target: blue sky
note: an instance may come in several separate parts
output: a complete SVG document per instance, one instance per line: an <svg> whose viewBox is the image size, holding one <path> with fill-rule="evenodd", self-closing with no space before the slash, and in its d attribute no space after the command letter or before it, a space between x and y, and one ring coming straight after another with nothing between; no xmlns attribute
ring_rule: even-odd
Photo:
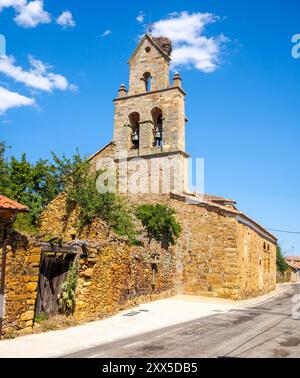
<svg viewBox="0 0 300 378"><path fill-rule="evenodd" d="M181 56L177 57L184 87L187 93L187 150L192 156L205 158L205 192L226 196L238 200L239 208L266 227L300 232L300 205L299 196L300 176L299 131L300 113L299 95L300 85L300 59L292 59L292 36L300 33L300 4L298 0L256 0L150 1L118 1L110 2L70 0L35 2L35 8L29 7L27 0L17 0L19 6L2 8L0 15L0 32L6 37L7 45L5 66L0 73L0 87L5 95L8 91L21 96L18 101L27 101L27 105L3 110L0 116L0 138L12 146L12 153L18 156L25 151L31 161L50 157L50 151L72 154L77 146L83 154L92 154L113 137L113 100L121 83L128 84L128 59L133 51L151 12L154 25L158 29L158 22L180 17L182 11L189 15L203 13L215 14L214 22L207 22L199 33L206 38L205 43L214 42L219 50L207 60L214 65L211 71L201 66L201 58L194 61ZM300 235L278 234L283 249L290 252L292 245L300 255ZM33 86L26 74L30 71L28 56L31 56L31 71L45 79ZM10 1L0 0L0 5ZM22 69L16 73L16 66Z"/></svg>

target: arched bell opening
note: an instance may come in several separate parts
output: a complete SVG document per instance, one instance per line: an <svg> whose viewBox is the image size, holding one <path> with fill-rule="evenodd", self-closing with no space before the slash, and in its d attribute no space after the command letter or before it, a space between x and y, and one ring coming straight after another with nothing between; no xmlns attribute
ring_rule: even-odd
<svg viewBox="0 0 300 378"><path fill-rule="evenodd" d="M151 90L151 78L152 80L151 73L149 72L145 72L143 75L142 79L140 79L144 82L145 86L145 90L146 92L150 92Z"/></svg>
<svg viewBox="0 0 300 378"><path fill-rule="evenodd" d="M162 111L160 108L156 107L152 110L152 116L154 127L153 131L154 141L153 143L154 147L161 147L163 143L163 122Z"/></svg>
<svg viewBox="0 0 300 378"><path fill-rule="evenodd" d="M140 137L140 116L138 112L134 112L129 115L130 126L131 128L131 148L136 149L140 148L139 147Z"/></svg>

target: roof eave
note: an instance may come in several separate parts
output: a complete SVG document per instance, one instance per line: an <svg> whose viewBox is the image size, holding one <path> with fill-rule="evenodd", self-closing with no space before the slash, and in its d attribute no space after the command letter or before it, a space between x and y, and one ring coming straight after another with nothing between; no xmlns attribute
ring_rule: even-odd
<svg viewBox="0 0 300 378"><path fill-rule="evenodd" d="M165 57L169 62L171 61L171 57L163 51L160 47L153 39L150 34L145 34L144 36L139 43L129 60L128 63L130 65L133 59L142 45L146 39Z"/></svg>

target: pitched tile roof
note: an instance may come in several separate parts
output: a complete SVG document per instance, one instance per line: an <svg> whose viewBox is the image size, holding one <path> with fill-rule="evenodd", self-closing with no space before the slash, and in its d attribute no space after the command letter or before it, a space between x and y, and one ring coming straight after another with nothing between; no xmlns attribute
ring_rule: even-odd
<svg viewBox="0 0 300 378"><path fill-rule="evenodd" d="M221 203L236 204L236 201L231 199L225 198L221 196L212 195L208 194L204 194L204 199L207 201L219 203Z"/></svg>
<svg viewBox="0 0 300 378"><path fill-rule="evenodd" d="M28 207L25 206L19 203L4 196L0 195L0 210L8 210L20 212L25 212L29 211Z"/></svg>
<svg viewBox="0 0 300 378"><path fill-rule="evenodd" d="M291 267L296 270L300 270L300 264L298 264L294 262L290 261L286 261L287 264Z"/></svg>
<svg viewBox="0 0 300 378"><path fill-rule="evenodd" d="M265 237L268 237L272 242L276 242L277 238L275 236L254 220L242 212L237 209L234 205L237 202L222 197L214 196L206 194L201 196L201 195L193 193L177 193L173 191L171 195L178 198L182 198L194 205L205 204L209 206L223 210L229 214L231 214L236 217L236 219L240 221L243 220L245 224L251 227L257 231L263 233ZM215 198L215 200L209 200L209 198Z"/></svg>
<svg viewBox="0 0 300 378"><path fill-rule="evenodd" d="M289 261L293 261L300 262L300 256L288 256L284 258L286 259L285 260Z"/></svg>

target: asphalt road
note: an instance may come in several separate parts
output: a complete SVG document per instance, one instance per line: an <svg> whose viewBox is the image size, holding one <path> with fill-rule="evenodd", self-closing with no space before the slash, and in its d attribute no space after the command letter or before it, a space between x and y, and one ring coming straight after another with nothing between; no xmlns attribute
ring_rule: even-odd
<svg viewBox="0 0 300 378"><path fill-rule="evenodd" d="M292 315L293 308L298 304L292 301L296 294L300 294L300 284L287 287L285 292L268 301L258 305L237 310L233 310L225 314L219 314L145 334L81 351L64 357L80 358L128 358L132 357L157 358L177 358L224 357L267 357L274 358L300 357L300 320L294 319ZM299 305L298 315L300 318L300 307ZM300 296L297 301L300 303Z"/></svg>

